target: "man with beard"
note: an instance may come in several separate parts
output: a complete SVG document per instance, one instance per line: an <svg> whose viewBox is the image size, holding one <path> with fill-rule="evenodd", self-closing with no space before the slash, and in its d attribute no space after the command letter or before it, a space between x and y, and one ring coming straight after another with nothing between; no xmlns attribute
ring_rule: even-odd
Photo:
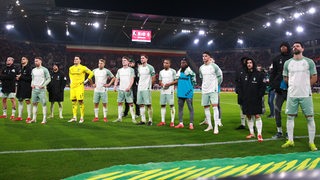
<svg viewBox="0 0 320 180"><path fill-rule="evenodd" d="M284 80L288 83L288 90L286 107L287 121L287 125L288 141L282 145L282 148L287 148L294 145L294 139L293 135L294 129L294 120L297 115L299 106L300 105L301 109L307 120L308 133L309 137L309 146L312 152L318 150L314 143L316 128L314 118L314 114L312 94L311 86L317 81L317 72L315 64L313 60L303 56L304 48L302 42L295 42L293 45L293 58L292 58L285 62L284 66L283 71Z"/></svg>
<svg viewBox="0 0 320 180"><path fill-rule="evenodd" d="M155 71L153 66L149 64L148 63L148 59L149 57L145 54L141 54L140 57L141 64L138 68L138 73L139 79L137 97L137 104L139 104L140 108L141 120L138 124L138 125L142 125L146 124L151 127L152 123L153 114L152 103L151 88L155 81ZM147 123L146 121L146 111L148 111L148 117L149 119Z"/></svg>
<svg viewBox="0 0 320 180"><path fill-rule="evenodd" d="M286 61L292 57L290 44L287 42L282 42L280 46L280 55L276 56L272 61L272 64L273 68L270 75L270 82L271 88L275 90L275 106L274 111L277 129L277 133L271 138L282 138L283 136L282 125L282 121L281 114L282 106L287 97L287 85L283 78L282 74L283 70L283 66Z"/></svg>
<svg viewBox="0 0 320 180"><path fill-rule="evenodd" d="M14 58L12 57L8 57L6 61L6 65L1 72L0 78L2 85L2 90L1 88L2 93L2 97L3 115L0 116L0 118L7 118L7 99L9 98L12 104L12 109L10 119L14 120L15 116L16 107L15 96L15 91L16 85L15 87L16 75L16 70L13 63L14 63Z"/></svg>
<svg viewBox="0 0 320 180"><path fill-rule="evenodd" d="M62 111L63 111L62 103L64 100L64 89L66 85L66 80L67 80L65 75L59 68L59 63L54 63L53 66L51 73L50 72L51 77L51 81L48 85L47 89L49 94L49 101L51 104L50 109L51 113L50 118L53 118L54 116L54 103L57 102L59 107L59 118L62 119L63 119Z"/></svg>
<svg viewBox="0 0 320 180"><path fill-rule="evenodd" d="M27 108L27 117L26 122L27 122L31 120L31 105L30 101L31 97L31 92L32 90L31 85L32 75L31 77L32 68L30 64L29 66L28 59L28 58L24 56L24 57L21 58L21 67L16 76L17 84L17 92L16 97L18 100L18 117L14 120L19 121L23 120L22 119L23 107L23 101L25 100Z"/></svg>
<svg viewBox="0 0 320 180"><path fill-rule="evenodd" d="M264 75L257 70L255 61L251 58L247 58L245 62L246 66L245 72L240 78L239 83L239 87L238 92L242 99L242 108L243 114L247 115L248 121L248 125L250 134L245 138L250 139L255 137L254 130L254 118L257 130L257 137L259 142L263 142L262 133L262 121L261 117L262 111L262 98L264 95L266 86L264 82Z"/></svg>
<svg viewBox="0 0 320 180"><path fill-rule="evenodd" d="M39 103L40 101L42 105L43 117L41 124L46 124L47 122L46 116L47 114L47 110L46 101L47 103L46 96L46 87L50 82L51 81L50 74L47 68L43 67L42 65L42 61L43 61L41 57L35 57L34 64L35 62L35 68L32 69L32 74L31 72L32 78L31 85L32 89L32 93L33 115L32 120L27 122L28 123L35 123L37 119L38 102Z"/></svg>

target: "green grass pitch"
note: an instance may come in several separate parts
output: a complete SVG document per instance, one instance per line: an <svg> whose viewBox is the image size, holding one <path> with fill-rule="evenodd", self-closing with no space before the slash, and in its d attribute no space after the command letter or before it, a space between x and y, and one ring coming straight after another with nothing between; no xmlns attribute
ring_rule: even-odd
<svg viewBox="0 0 320 180"><path fill-rule="evenodd" d="M117 116L116 92L108 91L108 115L109 123L104 123L101 117L99 122L92 122L93 114L92 91L85 91L85 120L83 124L66 122L71 118L71 103L69 99L69 91L65 91L64 119L58 119L57 103L55 106L55 119L49 119L46 125L41 125L42 113L39 107L38 122L34 124L28 124L24 122L15 122L8 119L0 119L0 179L60 179L81 173L121 164L139 164L151 162L165 162L185 160L193 160L232 157L236 157L309 151L307 137L296 139L294 148L283 149L279 146L285 142L285 139L264 142L232 143L234 141L246 140L244 136L248 135L248 130L234 130L240 123L239 109L235 93L221 93L222 123L219 134L215 136L212 132L204 132L205 126L200 126L199 122L204 121L204 112L201 103L201 93L196 93L194 99L195 117L194 130L188 130L189 114L185 104L184 118L185 128L181 129L169 128L169 108L167 108L166 126L162 127L155 126L160 120L159 91L153 91L153 126L138 126L132 123L130 117L124 118L122 123L113 123ZM120 147L163 145L175 145L178 144L204 144L203 146L166 148L157 148L110 150L79 150L79 148ZM275 120L265 118L269 113L267 101L265 101L267 111L263 117L263 139L269 139L276 131ZM295 136L307 136L307 123L300 110L295 122ZM313 94L316 126L319 125L320 109L320 94ZM31 150L45 150L48 149L70 149L68 151L12 153L16 151ZM213 142L232 142L218 145L204 145ZM285 132L286 117L283 113L283 127ZM176 106L176 114L175 125L178 121L178 107ZM320 147L318 135L315 142ZM9 102L8 114L11 113L11 106ZM100 105L100 118L102 115L102 109ZM317 134L319 134L319 127L317 127ZM24 109L24 118L27 113Z"/></svg>

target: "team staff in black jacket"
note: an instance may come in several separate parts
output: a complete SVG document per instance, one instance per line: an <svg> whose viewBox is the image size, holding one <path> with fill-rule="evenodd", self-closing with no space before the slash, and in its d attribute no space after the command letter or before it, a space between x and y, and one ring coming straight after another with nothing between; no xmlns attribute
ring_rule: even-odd
<svg viewBox="0 0 320 180"><path fill-rule="evenodd" d="M23 107L23 101L25 100L27 107L27 117L26 122L31 120L31 105L30 101L31 97L31 90L32 92L31 83L32 78L31 74L32 68L30 64L29 63L28 58L24 56L24 57L21 58L21 66L16 76L17 84L17 91L16 96L18 100L18 117L14 120L19 121L23 120L22 119Z"/></svg>
<svg viewBox="0 0 320 180"><path fill-rule="evenodd" d="M263 141L262 134L262 121L261 117L262 111L262 98L264 95L266 87L264 80L264 74L257 70L255 61L251 58L247 58L245 62L246 62L246 68L244 73L240 76L239 87L238 91L241 98L242 104L242 108L243 114L247 115L248 121L248 125L250 133L246 138L249 139L255 137L254 130L254 118L255 120L255 124L257 129L257 133L258 141L261 142Z"/></svg>
<svg viewBox="0 0 320 180"><path fill-rule="evenodd" d="M51 73L50 71L51 80L47 87L47 89L49 93L49 101L51 104L50 108L51 112L50 118L53 118L54 116L54 103L57 102L59 106L59 118L62 119L63 117L62 112L63 110L62 103L64 100L64 89L66 85L66 79L67 81L65 74L61 71L59 69L59 65L58 63L54 63L52 69Z"/></svg>
<svg viewBox="0 0 320 180"><path fill-rule="evenodd" d="M3 111L3 115L0 116L0 118L7 118L7 98L9 98L11 100L12 104L12 114L9 118L13 120L15 118L16 104L15 100L15 96L16 84L15 86L16 78L16 70L13 63L14 63L14 58L12 57L8 57L6 61L6 65L2 70L0 75L0 79L2 84L2 95Z"/></svg>
<svg viewBox="0 0 320 180"><path fill-rule="evenodd" d="M270 80L271 86L275 91L275 117L277 129L277 133L272 137L274 138L282 138L283 136L281 118L281 114L282 106L287 97L287 84L284 82L282 73L283 71L283 66L285 62L286 61L292 57L290 44L287 42L282 42L280 46L280 51L281 53L277 56L272 59L273 69L270 76Z"/></svg>
<svg viewBox="0 0 320 180"><path fill-rule="evenodd" d="M235 86L235 91L237 95L237 101L240 107L240 114L241 122L240 126L236 128L237 130L244 129L245 129L246 123L246 116L243 114L242 109L242 99L239 93L239 88L240 86L239 81L240 83L240 78L245 72L246 68L246 64L245 64L248 57L242 57L240 60L240 66L237 71L236 73L235 82L236 88Z"/></svg>

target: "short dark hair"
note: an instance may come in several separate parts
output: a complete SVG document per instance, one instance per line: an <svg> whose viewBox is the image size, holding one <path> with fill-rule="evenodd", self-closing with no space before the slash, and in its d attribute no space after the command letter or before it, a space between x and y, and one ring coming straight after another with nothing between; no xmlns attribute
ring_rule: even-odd
<svg viewBox="0 0 320 180"><path fill-rule="evenodd" d="M164 58L162 62L166 61L165 60L169 61L169 63L171 63L171 59L167 58Z"/></svg>
<svg viewBox="0 0 320 180"><path fill-rule="evenodd" d="M304 47L304 46L302 42L298 41L297 41L292 44L300 44L303 49Z"/></svg>
<svg viewBox="0 0 320 180"><path fill-rule="evenodd" d="M99 61L103 62L105 65L106 61L106 60L103 59L99 59Z"/></svg>
<svg viewBox="0 0 320 180"><path fill-rule="evenodd" d="M127 56L123 56L122 59L127 59L125 60L130 61L130 58Z"/></svg>
<svg viewBox="0 0 320 180"><path fill-rule="evenodd" d="M201 54L206 54L211 57L212 57L211 53L207 51L205 51Z"/></svg>
<svg viewBox="0 0 320 180"><path fill-rule="evenodd" d="M35 57L35 59L41 59L39 60L43 61L42 57L38 56L39 57Z"/></svg>
<svg viewBox="0 0 320 180"><path fill-rule="evenodd" d="M147 55L146 54L142 54L139 56L143 56L147 59L149 59Z"/></svg>
<svg viewBox="0 0 320 180"><path fill-rule="evenodd" d="M183 61L185 61L188 65L189 63L189 62L188 58L184 57L186 58L182 58L180 62Z"/></svg>

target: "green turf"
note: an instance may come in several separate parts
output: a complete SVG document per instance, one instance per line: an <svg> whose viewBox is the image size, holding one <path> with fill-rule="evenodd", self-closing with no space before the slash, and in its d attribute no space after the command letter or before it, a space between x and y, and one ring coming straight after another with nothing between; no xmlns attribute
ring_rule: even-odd
<svg viewBox="0 0 320 180"><path fill-rule="evenodd" d="M204 132L205 126L198 125L204 118L203 108L200 104L201 94L196 93L194 98L195 116L195 129L191 131L187 128L189 114L185 106L185 129L175 129L168 126L158 128L156 124L160 121L159 92L153 92L154 125L150 127L134 125L129 117L120 123L112 123L117 117L116 92L109 91L108 124L101 121L92 123L93 115L92 91L86 91L85 98L86 112L84 124L66 122L71 118L71 104L69 100L69 92L66 90L64 106L64 119L49 119L47 125L41 125L42 112L38 114L38 122L34 124L27 124L23 122L14 122L8 119L0 119L0 152L9 151L70 148L120 147L135 146L181 144L195 144L244 140L249 130L234 130L240 124L239 107L236 103L236 95L232 93L221 93L222 121L224 126L220 128L220 135L215 135L211 132ZM128 164L138 164L150 162L162 162L230 157L236 157L309 151L307 138L295 139L295 148L283 149L279 146L286 140L267 141L260 143L256 142L219 145L209 145L197 147L153 148L122 150L71 151L51 152L40 152L16 154L0 154L0 179L59 179L86 172L115 165ZM263 117L263 136L266 140L276 133L275 120L265 118L269 111L266 101L267 112ZM307 136L307 124L301 112L295 122L295 136ZM314 94L315 123L319 126L320 108L320 94ZM167 122L169 122L169 108L167 108ZM177 117L178 110L176 106L176 123L178 122ZM318 136L315 143L320 146ZM100 106L100 117L102 112ZM282 124L285 126L285 119Z"/></svg>

